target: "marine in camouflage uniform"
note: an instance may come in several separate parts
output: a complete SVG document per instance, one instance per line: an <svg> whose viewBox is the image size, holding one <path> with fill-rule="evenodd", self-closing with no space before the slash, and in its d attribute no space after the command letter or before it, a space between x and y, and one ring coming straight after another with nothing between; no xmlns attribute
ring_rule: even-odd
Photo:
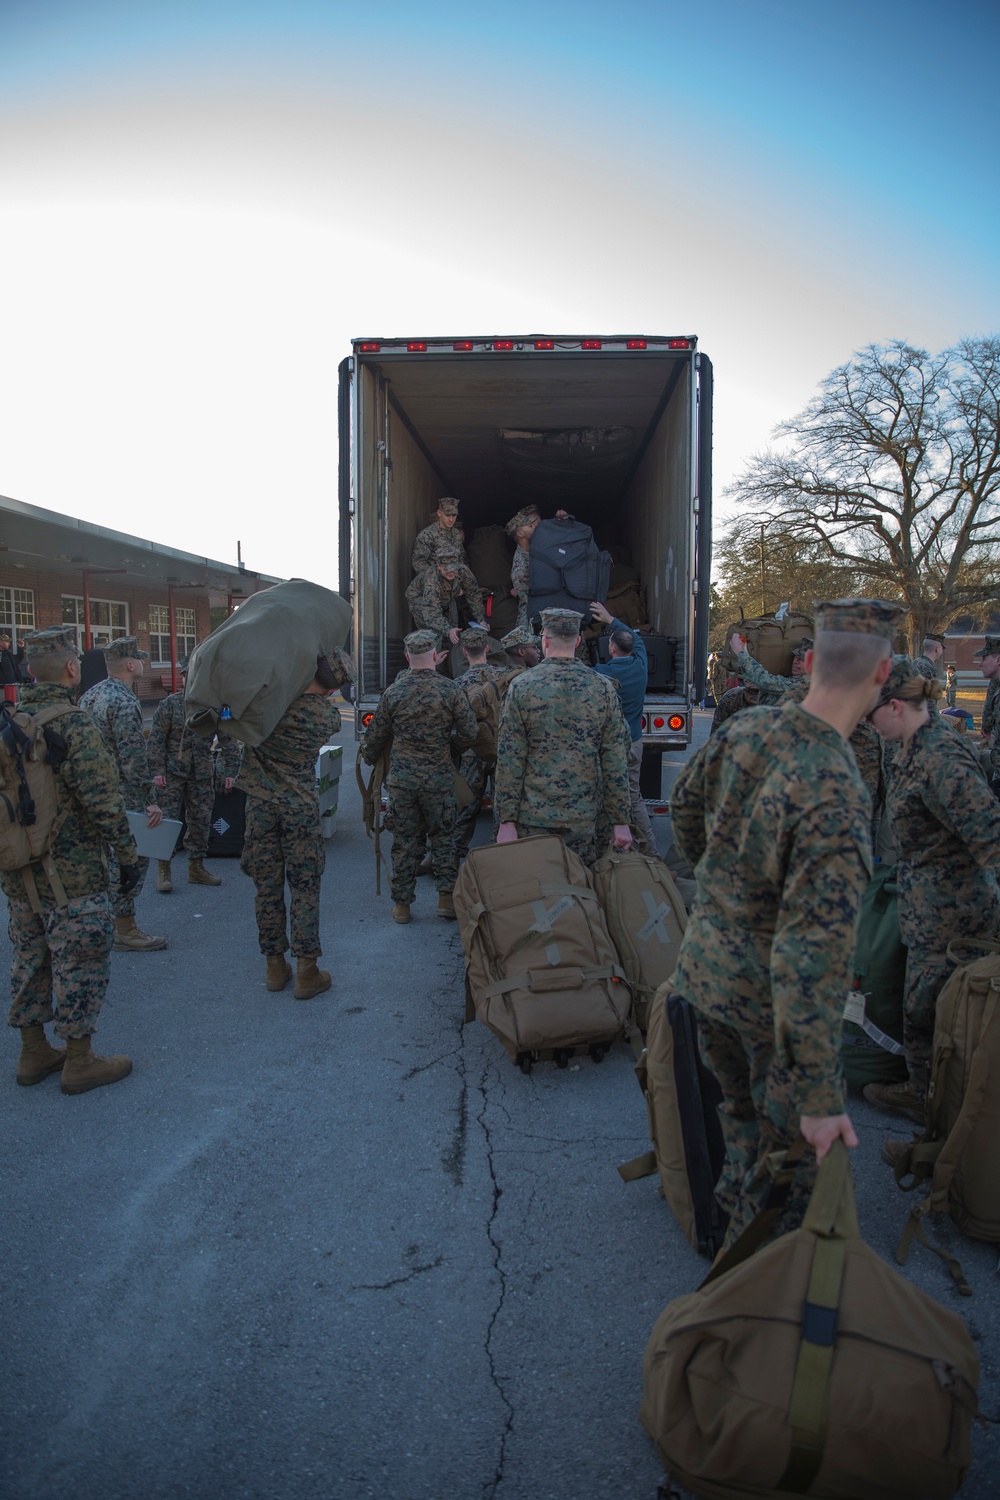
<svg viewBox="0 0 1000 1500"><path fill-rule="evenodd" d="M522 547L518 541L518 532L525 531L529 540L541 516L535 507L525 507L507 522L505 528L506 534L515 539L515 550L511 564L511 591L518 599L518 608L515 629L526 630L528 625L528 604L530 573L530 552L528 547Z"/></svg>
<svg viewBox="0 0 1000 1500"><path fill-rule="evenodd" d="M986 660L992 658L994 663L992 670L993 674L989 679L981 722L981 731L987 746L990 781L993 791L1000 797L1000 636L986 636L984 645L972 658L985 665Z"/></svg>
<svg viewBox="0 0 1000 1500"><path fill-rule="evenodd" d="M719 705L726 691L726 684L730 675L720 653L714 653L710 663L710 680L711 690L717 707Z"/></svg>
<svg viewBox="0 0 1000 1500"><path fill-rule="evenodd" d="M67 1052L49 1047L43 1028L50 1020L73 1054L64 1080L65 1092L78 1093L125 1076L132 1066L126 1058L96 1059L89 1046L108 985L114 931L108 892L107 847L115 850L116 868L134 871L138 856L126 817L117 769L90 714L75 710L55 718L50 729L66 743L65 757L54 771L59 816L66 815L51 847L53 863L67 901L61 906L40 863L31 867L39 911L34 907L22 873L15 870L0 873L0 882L9 906L9 935L12 948L10 1025L22 1031L22 1054L17 1082L32 1085L65 1065ZM54 664L70 661L78 683L79 660L73 631L54 627L25 637L26 662L42 676L42 657ZM40 680L22 689L19 711L33 714L49 708L73 706L75 683Z"/></svg>
<svg viewBox="0 0 1000 1500"><path fill-rule="evenodd" d="M726 690L718 701L713 717L710 734L714 734L720 726L735 714L746 708L760 706L760 692L752 683L744 685Z"/></svg>
<svg viewBox="0 0 1000 1500"><path fill-rule="evenodd" d="M212 811L215 797L214 760L211 736L196 735L185 728L184 689L162 699L155 710L148 740L148 760L153 778L165 778L166 786L157 788L158 803L166 817L185 820L184 850L195 868L195 883L207 883L197 878L197 869L207 855ZM240 749L238 740L219 736L219 774L224 779L235 779L239 769ZM211 883L221 883L217 876L210 876Z"/></svg>
<svg viewBox="0 0 1000 1500"><path fill-rule="evenodd" d="M540 665L515 677L507 689L502 712L494 793L498 824L514 824L518 838L538 834L557 835L590 866L604 852L599 835L615 826L628 827L631 812L627 760L631 740L615 685L574 657L549 655ZM543 611L542 634L572 640L579 630L580 614L565 610Z"/></svg>
<svg viewBox="0 0 1000 1500"><path fill-rule="evenodd" d="M939 660L935 662L925 655L916 656L913 660L916 670L924 677L943 685L945 676L943 653L946 637L942 634L928 632L924 641L932 640L938 643L942 649L942 654ZM928 700L932 714L940 712L938 700Z"/></svg>
<svg viewBox="0 0 1000 1500"><path fill-rule="evenodd" d="M439 552L437 561L415 577L405 591L417 629L431 630L443 641L458 624L484 623L486 617L483 596L471 569L460 561L453 549ZM441 571L442 566L455 573L449 580Z"/></svg>
<svg viewBox="0 0 1000 1500"><path fill-rule="evenodd" d="M930 713L926 724L917 729L907 745L899 745L888 786L888 803L899 851L897 870L900 930L907 952L904 1010L904 1042L911 1089L921 1103L925 1100L932 1050L936 999L953 966L945 954L949 941L960 938L996 938L1000 933L1000 892L996 873L1000 868L1000 805L988 790L976 752L966 737L952 733L939 714ZM880 706L905 690L905 683L916 674L922 659L894 657L892 674L883 689Z"/></svg>
<svg viewBox="0 0 1000 1500"><path fill-rule="evenodd" d="M672 986L698 1011L700 1048L725 1095L720 1113L727 1158L715 1195L730 1218L728 1242L740 1234L764 1203L769 1154L789 1148L798 1133L800 1117L838 1116L844 1108L839 1038L863 890L872 870L869 800L847 742L835 728L795 703L750 709L733 717L685 764L671 794L673 841L695 870L698 892L681 947ZM845 601L818 607L818 630L851 629L888 638L900 610L877 601ZM816 1173L814 1156L800 1162L779 1224L782 1232L800 1223Z"/></svg>
<svg viewBox="0 0 1000 1500"><path fill-rule="evenodd" d="M418 533L412 552L411 561L413 572L417 575L433 564L438 552L443 548L455 548L461 562L467 565L467 559L464 548L464 531L457 519L459 506L458 501L448 498L440 501L437 507L437 519ZM442 515L456 518L450 526L441 521Z"/></svg>
<svg viewBox="0 0 1000 1500"><path fill-rule="evenodd" d="M490 777L494 774L495 763L482 761L471 748L462 753L459 771L472 793L472 801L457 813L455 825L455 841L459 861L467 854ZM483 660L470 660L467 669L454 681L464 691L475 681L488 681L496 684L498 691L502 696L508 674L506 670ZM484 631L470 629L464 632L460 642L464 649L477 657L482 656L487 650L489 638Z"/></svg>
<svg viewBox="0 0 1000 1500"><path fill-rule="evenodd" d="M291 954L299 960L299 976L307 966L311 975L315 971L315 960L321 953L319 899L325 860L315 770L318 752L342 726L338 708L324 693L306 691L293 702L270 735L257 747L245 745L236 785L247 793L245 835L240 867L256 884L255 909L261 953L268 958L269 988L282 989L283 956L289 948L285 898L286 880L290 891ZM296 998L309 998L297 980Z"/></svg>
<svg viewBox="0 0 1000 1500"><path fill-rule="evenodd" d="M452 750L465 751L475 742L479 730L475 715L461 688L438 673L432 663L438 637L434 631L420 630L406 636L404 643L410 661L427 658L431 665L414 667L397 678L380 697L376 712L361 742L360 755L371 766L391 743L387 788L389 797L385 826L393 834L391 890L396 921L407 922L415 895L417 871L423 855L425 835L430 841L433 881L439 893L439 915L453 915L452 894L458 870L458 856L454 836L456 808Z"/></svg>
<svg viewBox="0 0 1000 1500"><path fill-rule="evenodd" d="M115 640L103 648L110 674L81 696L80 705L92 715L97 724L105 747L118 769L121 793L128 811L139 812L158 805L150 771L140 703L130 685L114 674L127 660L139 663L148 659L149 653L139 649L135 637ZM120 892L120 873L114 848L109 845L109 871L112 911L116 924L115 947L139 951L166 948L166 939L141 933L135 923L135 901L142 890L149 862L145 856L139 859L140 876L134 890L127 894Z"/></svg>

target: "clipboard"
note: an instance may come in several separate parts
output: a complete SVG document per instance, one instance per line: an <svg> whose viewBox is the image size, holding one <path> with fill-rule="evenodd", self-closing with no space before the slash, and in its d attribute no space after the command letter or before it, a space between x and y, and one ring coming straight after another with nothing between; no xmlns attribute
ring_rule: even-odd
<svg viewBox="0 0 1000 1500"><path fill-rule="evenodd" d="M127 811L126 815L140 857L161 860L169 860L174 852L182 825L181 820L164 818L160 824L153 828L148 828L147 813Z"/></svg>

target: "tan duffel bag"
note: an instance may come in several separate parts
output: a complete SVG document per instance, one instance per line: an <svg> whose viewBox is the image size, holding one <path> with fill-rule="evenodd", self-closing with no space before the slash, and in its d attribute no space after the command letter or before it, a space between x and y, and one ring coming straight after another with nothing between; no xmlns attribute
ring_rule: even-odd
<svg viewBox="0 0 1000 1500"><path fill-rule="evenodd" d="M771 674L790 677L794 650L803 639L814 635L814 626L809 616L791 611L783 620L767 617L742 618L739 622L726 626L722 658L727 668L732 671L736 665L729 644L733 633L738 633L745 639L749 653Z"/></svg>
<svg viewBox="0 0 1000 1500"><path fill-rule="evenodd" d="M533 1060L552 1055L563 1065L574 1051L590 1049L601 1055L624 1030L631 1004L630 990L612 944L586 865L555 836L533 836L507 844L474 847L462 866L453 895L465 956L467 1020L477 1016L501 1040L510 1057L528 1071Z"/></svg>
<svg viewBox="0 0 1000 1500"><path fill-rule="evenodd" d="M666 866L661 859L631 850L611 849L593 868L594 885L613 941L633 993L634 1021L645 1035L649 1006L657 989L673 975L687 920L684 903Z"/></svg>
<svg viewBox="0 0 1000 1500"><path fill-rule="evenodd" d="M755 1220L696 1292L671 1302L658 1319L646 1350L641 1418L671 1478L704 1500L783 1500L790 1494L813 1500L944 1500L956 1493L971 1459L970 1429L977 1410L979 1360L963 1320L905 1280L864 1244L859 1235L847 1149L839 1139L821 1164L803 1227L756 1252Z"/></svg>

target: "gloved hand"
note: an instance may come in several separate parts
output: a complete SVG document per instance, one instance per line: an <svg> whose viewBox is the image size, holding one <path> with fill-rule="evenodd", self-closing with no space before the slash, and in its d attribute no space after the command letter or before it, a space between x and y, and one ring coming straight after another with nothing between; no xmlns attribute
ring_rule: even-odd
<svg viewBox="0 0 1000 1500"><path fill-rule="evenodd" d="M119 891L121 895L129 895L138 885L141 878L141 868L138 863L133 865L120 867L120 874Z"/></svg>

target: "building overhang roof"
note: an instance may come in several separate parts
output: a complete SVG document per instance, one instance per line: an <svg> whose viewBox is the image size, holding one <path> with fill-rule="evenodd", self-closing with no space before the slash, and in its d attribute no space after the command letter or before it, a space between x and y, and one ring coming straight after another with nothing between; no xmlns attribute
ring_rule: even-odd
<svg viewBox="0 0 1000 1500"><path fill-rule="evenodd" d="M249 594L283 580L234 564L219 562L38 507L0 495L0 567L49 570L66 576L68 590L78 594L84 568L93 575L92 593L112 594L111 579L123 585L167 589L168 585L197 587L213 594ZM108 586L99 589L98 580L102 572L108 572Z"/></svg>

